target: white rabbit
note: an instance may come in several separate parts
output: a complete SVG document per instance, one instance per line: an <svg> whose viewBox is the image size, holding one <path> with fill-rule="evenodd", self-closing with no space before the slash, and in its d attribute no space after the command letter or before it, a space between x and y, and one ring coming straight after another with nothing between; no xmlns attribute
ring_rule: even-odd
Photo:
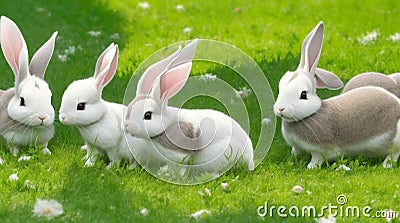
<svg viewBox="0 0 400 223"><path fill-rule="evenodd" d="M0 91L0 134L6 141L13 155L17 155L21 146L25 146L33 144L43 147L43 153L52 154L47 147L54 134L54 109L51 104L51 98L52 94L47 84L43 79L47 67L53 52L57 32L53 33L49 40L35 53L29 65L28 64L28 50L24 39L16 24L5 16L1 16L0 32L1 34L1 46L3 53L15 76L15 86L5 91Z"/></svg>
<svg viewBox="0 0 400 223"><path fill-rule="evenodd" d="M342 93L344 93L354 89L357 88L365 86L374 86L381 87L396 95L398 97L400 97L400 73L396 73L389 75L373 72L367 72L365 73L359 74L352 78L348 81L343 89Z"/></svg>
<svg viewBox="0 0 400 223"><path fill-rule="evenodd" d="M396 161L400 154L399 146L400 142L400 101L395 95L380 87L361 87L323 101L316 95L316 88L324 86L333 89L340 88L342 84L339 78L327 72L315 73L322 46L324 26L321 21L305 39L303 43L300 65L296 71L286 73L281 79L279 85L279 94L274 107L274 113L282 118L282 133L287 143L291 146L294 155L304 152L312 154L312 158L307 167L313 168L322 164L325 158L329 161L342 155L349 156L362 155L366 157L376 157L387 156L384 162L384 167L391 167L390 160Z"/></svg>
<svg viewBox="0 0 400 223"><path fill-rule="evenodd" d="M141 77L138 83L136 96L129 105L124 122L126 132L135 137L139 137L150 141L154 148L144 148L136 147L135 150L145 149L143 150L155 149L169 162L182 164L196 170L211 173L221 173L233 165L236 161L241 160L250 171L254 169L252 142L247 134L235 120L220 112L213 110L190 110L167 106L167 101L182 89L188 78L192 64L192 60L198 42L197 38L167 58L150 66ZM148 157L149 162L159 158L155 157ZM146 151L136 151L138 155Z"/></svg>
<svg viewBox="0 0 400 223"><path fill-rule="evenodd" d="M96 160L96 155L100 153L106 154L110 160L109 169L115 163L120 162L122 158L128 160L132 169L136 163L130 151L125 139L121 125L122 121L123 111L127 107L123 105L106 101L102 99L102 90L113 78L117 68L118 58L118 46L113 43L98 57L95 69L94 76L89 78L75 81L68 86L63 95L59 115L59 119L63 124L76 126L79 130L85 142L85 146L83 146L87 151L85 166L92 166Z"/></svg>

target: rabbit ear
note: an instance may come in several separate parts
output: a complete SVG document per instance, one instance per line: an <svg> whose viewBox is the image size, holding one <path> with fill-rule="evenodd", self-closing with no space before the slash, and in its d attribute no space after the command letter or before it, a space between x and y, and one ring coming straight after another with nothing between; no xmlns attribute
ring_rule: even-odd
<svg viewBox="0 0 400 223"><path fill-rule="evenodd" d="M181 53L172 61L168 67L168 69L161 77L159 83L159 87L154 89L159 91L159 98L162 100L167 100L172 97L182 89L186 82L189 76L192 65L192 60L194 56L198 41L198 39L195 39L182 49Z"/></svg>
<svg viewBox="0 0 400 223"><path fill-rule="evenodd" d="M4 55L8 63L12 69L15 75L15 87L18 92L18 87L20 82L27 77L28 73L28 52L26 44L24 39L19 29L15 23L11 20L5 16L1 16L0 20L0 31L1 47Z"/></svg>
<svg viewBox="0 0 400 223"><path fill-rule="evenodd" d="M310 38L315 31L316 27L314 27L314 29L307 35L302 44L301 57L300 61L299 68L303 69L305 62L305 55L306 47L310 39Z"/></svg>
<svg viewBox="0 0 400 223"><path fill-rule="evenodd" d="M316 68L315 75L317 82L317 87L320 88L327 88L332 90L336 90L341 88L343 86L343 82L335 74L331 72L320 68Z"/></svg>
<svg viewBox="0 0 400 223"><path fill-rule="evenodd" d="M113 43L99 56L99 57L97 61L95 70L94 77L96 81L96 88L101 89L109 83L113 77L116 71L118 62L118 46Z"/></svg>
<svg viewBox="0 0 400 223"><path fill-rule="evenodd" d="M146 70L140 78L138 82L137 90L136 95L145 94L149 94L151 91L158 77L163 74L163 72L167 69L169 64L178 56L182 49L180 45L177 51L172 54L166 58L152 65L148 68Z"/></svg>
<svg viewBox="0 0 400 223"><path fill-rule="evenodd" d="M44 78L44 75L54 50L55 40L58 34L58 32L54 32L48 41L39 48L34 55L31 60L29 67L30 74L34 75L42 79Z"/></svg>
<svg viewBox="0 0 400 223"><path fill-rule="evenodd" d="M305 39L302 46L301 59L299 66L299 68L300 68L312 74L314 74L319 60L322 47L323 38L324 34L324 25L322 21L308 34L308 35Z"/></svg>

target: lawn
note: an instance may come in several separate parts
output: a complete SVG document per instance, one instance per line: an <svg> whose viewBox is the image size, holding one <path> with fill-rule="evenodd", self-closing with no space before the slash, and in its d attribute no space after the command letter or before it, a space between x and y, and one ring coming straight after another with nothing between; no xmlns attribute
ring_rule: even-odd
<svg viewBox="0 0 400 223"><path fill-rule="evenodd" d="M150 8L144 10L137 1L119 0L91 0L77 1L26 0L13 2L0 1L0 14L8 16L18 24L28 45L30 56L55 30L59 31L54 54L47 70L45 78L53 93L52 102L57 114L63 92L73 80L92 76L97 56L112 42L118 43L120 50L120 58L116 78L103 90L103 99L122 103L126 87L132 75L142 62L158 50L171 44L196 38L218 40L235 46L253 58L261 68L268 80L276 97L279 78L288 70L297 69L302 41L309 31L322 19L325 23L325 38L319 67L333 71L345 82L355 75L367 71L375 71L389 74L400 71L400 44L393 35L400 31L400 2L387 0L381 1L293 1L289 0L273 1L157 1L148 1ZM60 217L52 218L51 222L182 222L197 221L188 216L200 210L209 210L212 214L201 217L200 222L314 222L314 217L284 218L278 216L276 209L280 206L291 207L315 206L319 211L323 206L338 205L337 196L346 195L347 203L343 206L372 207L371 216L380 210L392 210L400 212L400 168L384 169L381 164L383 160L366 160L361 157L340 159L313 170L305 169L310 157L306 155L294 160L280 132L280 120L277 119L274 139L267 155L260 165L251 173L241 169L231 170L216 180L203 184L191 186L174 185L157 179L139 167L132 170L125 166L105 170L106 161L98 161L94 167L83 167L84 152L78 149L84 143L75 127L64 126L56 119L56 134L48 147L54 154L47 156L32 148L25 148L21 154L32 156L30 160L21 162L10 154L4 141L0 141L0 155L6 162L0 168L0 222L46 222L46 218L33 216L32 211L36 199L55 199L63 205L65 211ZM213 74L227 81L236 89L248 85L223 66L202 64L198 62L192 71L192 75ZM13 86L13 74L2 55L0 61L1 78L0 89L6 89ZM200 106L224 110L215 100L194 99L187 107ZM254 144L257 143L261 119L250 116L250 135ZM386 219L345 217L336 217L337 222L386 222ZM243 99L250 114L259 112L257 102L252 92L249 97ZM256 210L266 203L270 207L275 205L274 216L259 217ZM323 99L341 92L337 91L320 90L319 94ZM335 170L340 163L350 167L351 171ZM291 189L297 184L305 190L298 194ZM365 43L361 41L368 34L377 38ZM19 181L10 181L9 176L15 173L19 176ZM228 183L230 189L224 190L220 183ZM28 179L35 187L25 186ZM148 210L147 216L140 213L144 209ZM183 5L183 10L176 9L179 4ZM206 188L211 192L211 196L207 195Z"/></svg>

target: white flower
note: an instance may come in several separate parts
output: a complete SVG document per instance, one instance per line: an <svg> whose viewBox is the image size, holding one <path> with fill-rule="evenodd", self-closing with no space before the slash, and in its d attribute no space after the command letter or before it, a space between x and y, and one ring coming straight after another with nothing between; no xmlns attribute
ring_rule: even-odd
<svg viewBox="0 0 400 223"><path fill-rule="evenodd" d="M37 199L35 203L33 211L34 215L39 216L39 217L44 216L50 219L50 218L58 216L62 214L63 212L63 206L58 201L51 199L52 200L47 200Z"/></svg>
<svg viewBox="0 0 400 223"><path fill-rule="evenodd" d="M25 186L26 187L30 189L35 189L36 188L34 184L30 181L29 180L25 180L24 184Z"/></svg>
<svg viewBox="0 0 400 223"><path fill-rule="evenodd" d="M143 9L149 9L150 7L149 3L147 2L139 2L138 6Z"/></svg>
<svg viewBox="0 0 400 223"><path fill-rule="evenodd" d="M204 193L202 191L198 190L198 192L199 196L203 197L204 195Z"/></svg>
<svg viewBox="0 0 400 223"><path fill-rule="evenodd" d="M300 187L302 186L297 185L293 187L292 190L293 191L296 193L300 194L300 193L304 191L304 188Z"/></svg>
<svg viewBox="0 0 400 223"><path fill-rule="evenodd" d="M345 166L347 165L341 164L334 170L339 171L343 170L346 171L350 171L351 169L352 168Z"/></svg>
<svg viewBox="0 0 400 223"><path fill-rule="evenodd" d="M163 165L165 166L160 167L160 171L163 172L167 172L169 169L168 165Z"/></svg>
<svg viewBox="0 0 400 223"><path fill-rule="evenodd" d="M115 33L109 36L111 37L109 38L114 39L120 39L120 37L119 33Z"/></svg>
<svg viewBox="0 0 400 223"><path fill-rule="evenodd" d="M243 87L238 90L240 91L236 91L237 96L243 98L244 98L250 95L251 91L252 90L245 87Z"/></svg>
<svg viewBox="0 0 400 223"><path fill-rule="evenodd" d="M180 4L179 3L176 7L177 10L181 12L182 11L184 11L184 6Z"/></svg>
<svg viewBox="0 0 400 223"><path fill-rule="evenodd" d="M1 157L0 159L0 165L3 165L4 163L4 161Z"/></svg>
<svg viewBox="0 0 400 223"><path fill-rule="evenodd" d="M263 118L262 120L262 124L265 125L267 125L271 123L271 119L267 118Z"/></svg>
<svg viewBox="0 0 400 223"><path fill-rule="evenodd" d="M211 195L211 191L207 188L204 189L204 190L206 194L210 197Z"/></svg>
<svg viewBox="0 0 400 223"><path fill-rule="evenodd" d="M69 46L68 48L64 50L65 54L67 55L71 55L75 54L75 46Z"/></svg>
<svg viewBox="0 0 400 223"><path fill-rule="evenodd" d="M332 216L328 216L328 218L322 217L317 219L316 217L315 221L317 223L336 223L336 218Z"/></svg>
<svg viewBox="0 0 400 223"><path fill-rule="evenodd" d="M216 80L217 78L217 76L212 74L206 73L206 74L199 76L199 79L205 82L211 82Z"/></svg>
<svg viewBox="0 0 400 223"><path fill-rule="evenodd" d="M400 39L400 34L398 33L396 33L392 35L389 37L393 42L398 42Z"/></svg>
<svg viewBox="0 0 400 223"><path fill-rule="evenodd" d="M193 29L189 27L187 27L183 29L183 33L187 34L191 33Z"/></svg>
<svg viewBox="0 0 400 223"><path fill-rule="evenodd" d="M67 61L68 58L67 55L63 54L59 54L58 57L59 60L63 62Z"/></svg>
<svg viewBox="0 0 400 223"><path fill-rule="evenodd" d="M308 190L305 192L309 195L313 194L312 193L312 192Z"/></svg>
<svg viewBox="0 0 400 223"><path fill-rule="evenodd" d="M141 216L147 216L149 212L146 208L142 208L139 213L140 213Z"/></svg>
<svg viewBox="0 0 400 223"><path fill-rule="evenodd" d="M190 217L191 217L197 220L203 218L203 217L211 215L211 212L208 210L203 209L201 210L200 210L190 215Z"/></svg>
<svg viewBox="0 0 400 223"><path fill-rule="evenodd" d="M38 12L44 12L45 10L45 8L43 7L37 7L36 10Z"/></svg>
<svg viewBox="0 0 400 223"><path fill-rule="evenodd" d="M366 33L368 34L362 37L358 37L357 39L361 44L366 45L367 45L373 42L378 38L379 34L377 31L373 31L369 33Z"/></svg>
<svg viewBox="0 0 400 223"><path fill-rule="evenodd" d="M90 31L89 30L88 34L93 37L97 37L97 36L101 35L101 31L92 31L94 30Z"/></svg>
<svg viewBox="0 0 400 223"><path fill-rule="evenodd" d="M25 161L27 161L31 159L31 156L22 156L18 158L18 162Z"/></svg>
<svg viewBox="0 0 400 223"><path fill-rule="evenodd" d="M10 182L11 181L15 181L19 180L19 176L18 178L17 173L13 174L12 173L9 177Z"/></svg>
<svg viewBox="0 0 400 223"><path fill-rule="evenodd" d="M221 184L222 189L226 191L230 190L230 186L227 184L229 183L223 182Z"/></svg>
<svg viewBox="0 0 400 223"><path fill-rule="evenodd" d="M199 190L198 192L199 196L204 197L205 195L205 194L210 197L211 195L211 191L207 188L204 189L204 194L203 191Z"/></svg>

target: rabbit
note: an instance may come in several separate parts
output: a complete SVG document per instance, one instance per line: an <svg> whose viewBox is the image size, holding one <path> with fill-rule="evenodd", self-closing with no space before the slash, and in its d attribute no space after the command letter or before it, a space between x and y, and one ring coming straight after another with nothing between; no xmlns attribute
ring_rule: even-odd
<svg viewBox="0 0 400 223"><path fill-rule="evenodd" d="M380 87L372 86L364 86L322 101L316 94L316 87L325 87L331 89L339 89L343 84L337 76L327 73L315 73L316 67L319 60L323 41L324 25L321 21L304 40L302 48L300 64L296 71L287 73L280 79L278 96L274 106L274 114L282 118L282 134L286 141L292 148L292 152L295 156L302 152L311 154L312 158L307 168L311 169L319 166L326 160L332 160L342 155L347 156L356 156L360 155L373 158L386 156L383 167L391 167L390 161L395 161L399 158L400 152L399 146L400 142L400 100L392 93Z"/></svg>
<svg viewBox="0 0 400 223"><path fill-rule="evenodd" d="M360 74L359 74L354 77L350 79L343 89L342 92L343 93L353 90L353 89L365 86L374 86L381 87L396 95L398 97L400 97L400 73L396 73L389 75L387 75L375 72L368 72Z"/></svg>
<svg viewBox="0 0 400 223"><path fill-rule="evenodd" d="M131 168L135 168L136 162L131 154L127 144L121 127L123 111L127 107L123 105L106 101L102 99L102 90L113 78L117 68L118 58L118 46L113 43L98 57L93 77L72 82L67 88L63 94L59 114L60 121L65 125L69 125L76 126L85 142L85 145L81 148L86 149L87 153L85 157L85 166L93 166L96 160L96 154L106 154L110 160L110 162L107 168L111 168L114 164L119 162L123 159L128 160Z"/></svg>
<svg viewBox="0 0 400 223"><path fill-rule="evenodd" d="M249 171L254 169L253 152L252 142L247 134L236 121L221 112L208 109L185 109L168 106L168 100L181 90L187 81L192 65L192 61L199 39L195 39L182 49L180 48L174 53L168 57L150 66L139 79L135 98L129 103L124 122L125 131L130 135L148 140L153 144L151 148L135 148L145 150L154 149L158 150L159 155L172 162L182 164L195 170L216 173L221 173L232 165L234 161L241 160ZM150 157L150 162L158 157ZM138 155L144 151L137 151Z"/></svg>
<svg viewBox="0 0 400 223"><path fill-rule="evenodd" d="M59 32L54 32L50 38L34 55L28 66L28 50L24 39L19 29L15 23L5 16L1 16L0 21L1 47L3 53L15 76L15 86L5 91L0 90L0 135L5 139L12 154L16 156L19 152L20 147L27 146L33 144L41 147L44 154L52 154L48 148L48 142L54 137L54 109L51 103L52 93L48 85L43 79L47 67L53 53L56 37Z"/></svg>

